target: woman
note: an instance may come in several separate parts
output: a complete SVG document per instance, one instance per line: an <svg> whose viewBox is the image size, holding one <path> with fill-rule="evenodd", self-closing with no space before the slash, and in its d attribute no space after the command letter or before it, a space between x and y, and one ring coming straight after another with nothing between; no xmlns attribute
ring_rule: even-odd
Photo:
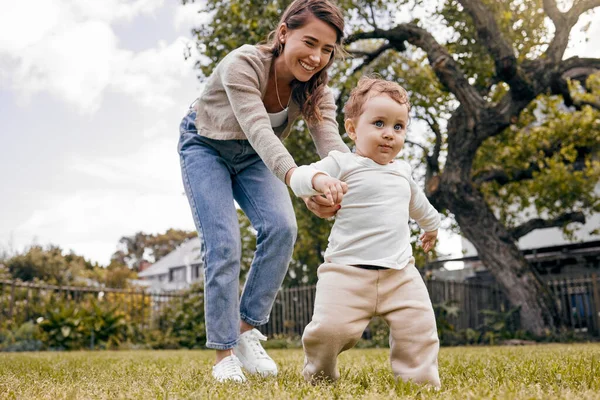
<svg viewBox="0 0 600 400"><path fill-rule="evenodd" d="M287 187L296 164L280 140L288 136L295 119L301 115L308 125L319 155L324 158L330 150L349 151L339 136L333 97L326 85L328 80L327 71L337 55L341 54L344 23L340 10L327 0L295 0L285 11L276 30L272 32L266 45L245 45L229 53L217 66L207 81L204 91L181 123L179 149L184 185L198 231L205 243L205 317L208 348L216 349L216 362L212 372L217 381L246 381L241 366L249 373L277 375L277 366L260 345L260 340L266 339L255 327L267 323L275 297L287 271L297 233L295 217ZM256 252L240 300L239 281L241 251L239 228L234 200L238 203L257 231ZM328 200L307 200L307 206L320 217L331 216L339 206L331 200L338 197L333 193ZM335 189L342 193L344 189L340 186Z"/></svg>

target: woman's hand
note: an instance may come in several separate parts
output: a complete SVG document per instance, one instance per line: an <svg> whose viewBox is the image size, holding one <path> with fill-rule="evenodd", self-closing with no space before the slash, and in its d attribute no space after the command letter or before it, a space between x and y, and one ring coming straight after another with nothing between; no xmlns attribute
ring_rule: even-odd
<svg viewBox="0 0 600 400"><path fill-rule="evenodd" d="M334 216L341 207L339 203L331 205L329 200L319 195L320 196L315 196L303 198L307 208L316 215L321 218L329 218Z"/></svg>
<svg viewBox="0 0 600 400"><path fill-rule="evenodd" d="M347 191L348 187L346 183L338 179L334 178L322 173L318 173L312 177L312 185L315 190L323 194L327 200L330 200L328 205L332 206L336 204L341 204L344 195Z"/></svg>

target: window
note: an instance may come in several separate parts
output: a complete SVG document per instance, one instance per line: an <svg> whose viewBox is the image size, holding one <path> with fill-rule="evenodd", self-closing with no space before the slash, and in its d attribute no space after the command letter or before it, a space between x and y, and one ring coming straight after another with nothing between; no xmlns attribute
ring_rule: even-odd
<svg viewBox="0 0 600 400"><path fill-rule="evenodd" d="M180 267L176 268L170 269L169 274L169 282L186 282L186 278L185 267Z"/></svg>
<svg viewBox="0 0 600 400"><path fill-rule="evenodd" d="M192 268L192 281L196 281L200 279L201 277L202 269L201 265L197 264L195 264L191 266Z"/></svg>

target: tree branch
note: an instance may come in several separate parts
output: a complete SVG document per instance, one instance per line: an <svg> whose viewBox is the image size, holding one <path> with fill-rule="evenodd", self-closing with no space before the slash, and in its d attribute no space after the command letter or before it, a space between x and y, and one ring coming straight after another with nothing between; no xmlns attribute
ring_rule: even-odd
<svg viewBox="0 0 600 400"><path fill-rule="evenodd" d="M556 2L556 0L543 0L543 8L547 15L548 15L555 25L560 24L563 17L563 13L558 9Z"/></svg>
<svg viewBox="0 0 600 400"><path fill-rule="evenodd" d="M420 144L410 140L405 140L405 144L408 144L416 146L422 149L426 156L427 156L427 148L424 146Z"/></svg>
<svg viewBox="0 0 600 400"><path fill-rule="evenodd" d="M442 133L439 124L436 119L433 115L427 111L426 114L429 117L425 120L435 136L435 140L432 155L427 157L427 162L428 168L426 178L427 179L435 174L439 173L439 157L441 152L442 142Z"/></svg>
<svg viewBox="0 0 600 400"><path fill-rule="evenodd" d="M476 29L478 38L487 49L494 60L495 65L496 75L499 79L509 84L516 96L522 96L517 90L531 90L530 85L523 76L519 73L517 60L514 49L505 38L500 29L493 15L480 0L458 0L472 18Z"/></svg>
<svg viewBox="0 0 600 400"><path fill-rule="evenodd" d="M559 78L552 82L551 87L551 93L557 95L561 95L566 106L569 107L573 106L576 110L581 110L583 106L588 105L600 111L600 99L593 100L589 100L579 99L572 96L570 92L569 87L567 80L563 78ZM585 77L576 76L571 79L581 80L585 86Z"/></svg>
<svg viewBox="0 0 600 400"><path fill-rule="evenodd" d="M577 80L585 87L587 78L591 75L600 71L600 59L580 58L574 57L569 59L562 61L558 68L559 72L553 75L550 85L551 93L562 96L566 106L573 106L579 110L586 104L600 111L600 100L592 101L578 99L572 96L570 92L567 80Z"/></svg>
<svg viewBox="0 0 600 400"><path fill-rule="evenodd" d="M386 39L397 51L406 51L405 41L424 50L427 54L429 62L441 83L452 93L456 96L460 103L474 115L478 115L478 110L485 107L485 101L473 86L469 84L467 79L456 62L446 49L436 41L434 37L427 31L413 24L401 24L389 30L375 29L369 32L361 32L351 35L346 39L346 43L349 44L359 40L368 39Z"/></svg>
<svg viewBox="0 0 600 400"><path fill-rule="evenodd" d="M546 52L546 59L553 63L561 60L567 47L571 30L582 14L596 7L600 6L600 0L585 0L575 1L571 9L564 13L559 10L555 0L544 0L543 5L544 9L555 25L555 34Z"/></svg>
<svg viewBox="0 0 600 400"><path fill-rule="evenodd" d="M442 133L439 124L434 116L427 109L424 111L425 117L418 118L427 123L435 136L434 147L431 155L429 155L427 149L423 146L413 142L409 142L422 148L426 165L425 182L425 189L426 193L429 198L435 197L437 191L440 183L439 171L440 173L439 159L442 143Z"/></svg>
<svg viewBox="0 0 600 400"><path fill-rule="evenodd" d="M583 106L587 105L599 111L600 111L600 100L591 101L579 99L574 99L573 102L574 107L578 110L581 110Z"/></svg>
<svg viewBox="0 0 600 400"><path fill-rule="evenodd" d="M371 19L369 19L369 15L365 12L367 11L360 8L356 8L359 15L373 27L373 28L378 29L378 28L375 17L373 6L371 2L369 2L369 6L371 14L370 15Z"/></svg>
<svg viewBox="0 0 600 400"><path fill-rule="evenodd" d="M354 55L359 55L364 57L364 62L356 67L352 70L351 75L352 75L367 66L383 53L388 50L394 48L389 42L381 46L376 50L372 52L349 51Z"/></svg>
<svg viewBox="0 0 600 400"><path fill-rule="evenodd" d="M524 236L534 230L555 227L561 227L573 222L585 223L586 221L585 215L581 212L572 212L570 213L565 213L554 219L548 220L537 218L530 220L521 225L511 229L509 231L516 240Z"/></svg>
<svg viewBox="0 0 600 400"><path fill-rule="evenodd" d="M539 171L539 167L535 164L532 163L530 167L526 169L510 171L510 173L502 169L495 169L487 170L476 173L473 177L473 182L477 185L481 185L482 183L494 181L501 185L505 185L509 183L531 179L533 177L533 173Z"/></svg>
<svg viewBox="0 0 600 400"><path fill-rule="evenodd" d="M576 20L584 13L595 8L600 6L600 0L581 0L575 2L571 9L568 13L570 17Z"/></svg>
<svg viewBox="0 0 600 400"><path fill-rule="evenodd" d="M374 11L372 2L369 2L369 5L371 13L372 23L373 27L377 29L378 27L376 23L375 13Z"/></svg>
<svg viewBox="0 0 600 400"><path fill-rule="evenodd" d="M583 69L587 69L587 75L596 72L600 69L600 58L588 58L572 57L565 60L561 61L558 67L557 73L562 76L566 73L569 73L572 79L574 75L572 70L577 69L578 75L576 76L580 76L583 71ZM582 70L578 70L581 68Z"/></svg>
<svg viewBox="0 0 600 400"><path fill-rule="evenodd" d="M532 179L535 172L539 172L542 168L537 161L532 161L528 167L524 169L515 169L508 171L501 169L491 169L477 172L473 174L473 181L477 186L487 182L495 182L501 185L505 185L509 183L514 183L526 180ZM589 147L576 147L577 155L576 159L572 162L566 162L565 165L572 166L573 171L582 171L585 167L586 156L590 154L593 150ZM545 158L554 156L561 148L561 143L555 143L551 147L543 150Z"/></svg>

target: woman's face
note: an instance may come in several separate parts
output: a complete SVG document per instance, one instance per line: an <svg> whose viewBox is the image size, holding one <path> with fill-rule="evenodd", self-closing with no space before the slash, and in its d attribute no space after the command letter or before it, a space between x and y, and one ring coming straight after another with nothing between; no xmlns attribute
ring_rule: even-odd
<svg viewBox="0 0 600 400"><path fill-rule="evenodd" d="M293 30L287 29L286 25L282 25L279 32L280 38L284 45L284 49L281 58L283 63L279 65L278 74L281 78L285 78L291 80L295 78L299 81L304 82L308 81L312 76L323 69L329 61L333 53L337 37L336 32L333 27L311 15L305 25L300 28Z"/></svg>

